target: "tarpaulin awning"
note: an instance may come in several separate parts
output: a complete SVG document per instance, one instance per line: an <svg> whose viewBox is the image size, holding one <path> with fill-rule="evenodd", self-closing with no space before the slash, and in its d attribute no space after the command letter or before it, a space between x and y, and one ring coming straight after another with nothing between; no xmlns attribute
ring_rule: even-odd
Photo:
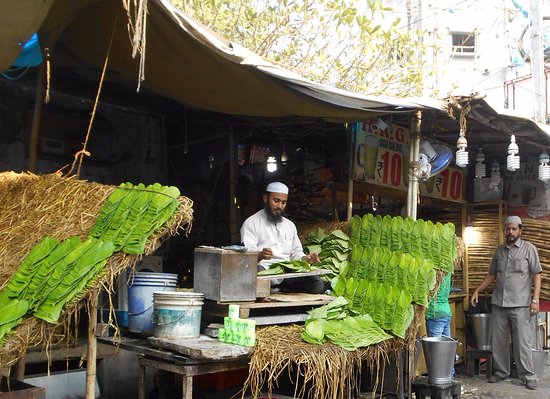
<svg viewBox="0 0 550 399"><path fill-rule="evenodd" d="M286 117L291 116L323 119L338 122L348 122L386 113L409 112L419 109L444 110L444 102L427 98L402 99L384 96L364 96L315 83L265 60L252 52L215 34L179 11L166 0L149 0L145 48L145 79L140 86L144 90L185 103L196 108L229 114L268 117ZM113 42L109 57L107 80L115 80L129 87L137 88L140 55L134 59L127 26L128 17L121 0L8 0L3 2L0 19L0 70L6 70L17 57L21 45L37 30L44 47L51 49L51 60L53 68L63 66L75 69L85 77L95 72L98 80L113 34Z"/></svg>

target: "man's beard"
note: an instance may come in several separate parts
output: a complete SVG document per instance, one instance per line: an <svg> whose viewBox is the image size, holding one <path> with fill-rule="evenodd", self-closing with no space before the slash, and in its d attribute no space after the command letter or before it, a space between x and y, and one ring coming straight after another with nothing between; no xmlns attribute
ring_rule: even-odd
<svg viewBox="0 0 550 399"><path fill-rule="evenodd" d="M268 220L272 222L273 223L278 223L282 221L284 213L284 211L278 214L274 214L271 210L268 203L266 203L264 207L264 210L267 216Z"/></svg>

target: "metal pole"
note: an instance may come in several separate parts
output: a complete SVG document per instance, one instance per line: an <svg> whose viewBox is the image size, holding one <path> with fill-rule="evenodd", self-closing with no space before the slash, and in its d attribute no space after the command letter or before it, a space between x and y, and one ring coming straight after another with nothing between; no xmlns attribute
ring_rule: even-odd
<svg viewBox="0 0 550 399"><path fill-rule="evenodd" d="M421 133L421 119L422 115L421 111L417 111L412 114L411 120L410 149L410 161L408 174L409 178L407 197L407 215L416 221L417 215L417 208L419 189L419 181L418 177L419 163L419 148Z"/></svg>
<svg viewBox="0 0 550 399"><path fill-rule="evenodd" d="M353 203L353 194L354 186L353 175L353 171L355 159L355 137L356 137L354 129L351 129L351 126L348 125L349 136L349 157L348 180L348 188L347 215L347 221L350 221L352 217Z"/></svg>
<svg viewBox="0 0 550 399"><path fill-rule="evenodd" d="M531 0L531 33L530 37L531 41L532 64L531 62L533 83L534 107L534 117L536 122L541 123L546 123L546 98L544 84L544 55L543 38L544 32L542 26L542 19L540 11L540 0Z"/></svg>

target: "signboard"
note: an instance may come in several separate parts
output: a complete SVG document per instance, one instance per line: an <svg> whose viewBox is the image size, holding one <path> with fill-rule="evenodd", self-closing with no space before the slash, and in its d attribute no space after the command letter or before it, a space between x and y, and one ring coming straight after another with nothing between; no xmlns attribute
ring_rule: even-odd
<svg viewBox="0 0 550 399"><path fill-rule="evenodd" d="M356 140L353 175L354 180L368 182L390 187L407 190L409 139L409 131L401 126L389 125L378 118L356 123Z"/></svg>
<svg viewBox="0 0 550 399"><path fill-rule="evenodd" d="M356 180L407 191L408 184L409 151L410 133L409 129L393 124L387 124L381 118L376 118L357 123L355 127L355 148L353 174L353 179ZM457 202L464 202L464 175L461 168L449 167L437 175L432 177L425 182L420 181L420 193L427 196Z"/></svg>

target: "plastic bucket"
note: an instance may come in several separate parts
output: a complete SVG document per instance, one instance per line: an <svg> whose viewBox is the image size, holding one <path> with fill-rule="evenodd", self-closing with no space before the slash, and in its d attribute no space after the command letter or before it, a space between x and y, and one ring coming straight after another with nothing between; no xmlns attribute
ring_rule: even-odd
<svg viewBox="0 0 550 399"><path fill-rule="evenodd" d="M458 341L448 337L426 337L422 339L422 345L428 373L428 382L437 385L447 384L452 382L452 370L454 365Z"/></svg>
<svg viewBox="0 0 550 399"><path fill-rule="evenodd" d="M532 354L534 371L538 378L542 378L547 358L548 354L548 350L542 350L532 349Z"/></svg>
<svg viewBox="0 0 550 399"><path fill-rule="evenodd" d="M188 292L154 292L154 336L157 338L174 339L199 337L203 302L204 295L202 293Z"/></svg>
<svg viewBox="0 0 550 399"><path fill-rule="evenodd" d="M130 332L141 333L152 335L154 331L153 314L153 292L163 291L176 292L177 274L161 273L138 272L136 273L130 273L128 277L128 329Z"/></svg>
<svg viewBox="0 0 550 399"><path fill-rule="evenodd" d="M478 314L472 314L468 315L469 322L472 328L472 332L474 341L472 346L480 350L492 350L492 336L491 317L491 313L480 313Z"/></svg>

